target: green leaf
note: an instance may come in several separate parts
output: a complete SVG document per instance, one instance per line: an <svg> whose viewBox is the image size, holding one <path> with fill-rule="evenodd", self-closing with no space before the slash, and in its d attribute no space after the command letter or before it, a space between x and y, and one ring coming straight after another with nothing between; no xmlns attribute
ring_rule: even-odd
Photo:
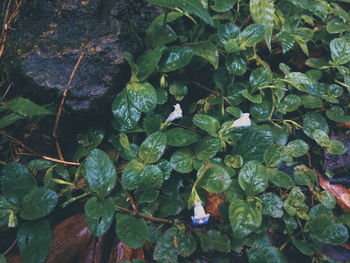
<svg viewBox="0 0 350 263"><path fill-rule="evenodd" d="M262 200L262 206L261 211L262 215L266 215L270 216L274 218L281 218L283 215L283 202L281 198L277 195L272 193L268 193L263 195L259 198Z"/></svg>
<svg viewBox="0 0 350 263"><path fill-rule="evenodd" d="M198 42L187 44L192 50L194 55L200 56L206 60L216 69L218 68L219 60L219 54L216 45L209 41L201 41L203 42Z"/></svg>
<svg viewBox="0 0 350 263"><path fill-rule="evenodd" d="M122 178L122 184L126 189L131 190L135 189L139 185L141 177L142 172L145 167L145 165L139 161L135 159L131 161L127 164L127 166L123 169Z"/></svg>
<svg viewBox="0 0 350 263"><path fill-rule="evenodd" d="M115 210L115 204L112 198L110 197L106 199L98 199L95 197L91 197L85 204L84 210L87 218L87 222L91 231L93 235L97 237L102 235L108 231L113 221Z"/></svg>
<svg viewBox="0 0 350 263"><path fill-rule="evenodd" d="M284 54L290 50L291 49L292 49L295 43L295 41L294 39L289 32L283 31L281 31L277 36L277 38L276 39L281 42L282 46L282 48L283 54Z"/></svg>
<svg viewBox="0 0 350 263"><path fill-rule="evenodd" d="M218 33L219 41L223 44L225 44L227 41L235 39L239 36L240 32L240 30L238 26L232 23L225 23L227 24L222 24L218 26Z"/></svg>
<svg viewBox="0 0 350 263"><path fill-rule="evenodd" d="M304 165L299 165L294 167L294 174L295 180L298 185L306 185L310 187L311 187L318 181L316 172L313 170Z"/></svg>
<svg viewBox="0 0 350 263"><path fill-rule="evenodd" d="M139 120L141 116L141 112L131 103L127 95L127 92L125 88L124 90L117 95L114 100L112 104L112 112L115 119L118 125L118 129L121 131L126 131L134 128Z"/></svg>
<svg viewBox="0 0 350 263"><path fill-rule="evenodd" d="M237 199L232 199L229 208L229 218L232 230L235 238L242 238L250 234L260 226L262 222L262 216L259 210L254 206L246 201Z"/></svg>
<svg viewBox="0 0 350 263"><path fill-rule="evenodd" d="M288 160L289 155L288 154L287 148L285 146L274 144L273 144L269 146L268 147L265 151L264 156L264 160L266 167L277 167L283 162L287 160Z"/></svg>
<svg viewBox="0 0 350 263"><path fill-rule="evenodd" d="M191 60L193 55L193 51L190 47L174 46L168 49L168 50L163 57L161 61L159 66L160 66L161 71L166 72L170 72L182 68L188 64Z"/></svg>
<svg viewBox="0 0 350 263"><path fill-rule="evenodd" d="M340 245L347 241L349 237L348 231L346 227L342 224L336 223L333 218L325 215L321 215L309 221L306 227L309 231L311 237L319 242L328 244L336 246L336 245Z"/></svg>
<svg viewBox="0 0 350 263"><path fill-rule="evenodd" d="M279 187L289 188L293 186L295 186L295 184L294 182L288 174L278 170L277 168L269 168L268 167L267 172L269 176L269 180L275 185Z"/></svg>
<svg viewBox="0 0 350 263"><path fill-rule="evenodd" d="M116 174L116 170L113 163L107 154L99 149L95 149L90 152L85 161L85 172L87 181L90 189L100 197L104 197L115 187L116 183L117 176Z"/></svg>
<svg viewBox="0 0 350 263"><path fill-rule="evenodd" d="M11 212L11 208L12 208L10 203L8 202L4 196L0 195L0 228L1 228L8 225L9 221L9 217Z"/></svg>
<svg viewBox="0 0 350 263"><path fill-rule="evenodd" d="M158 5L162 7L169 8L179 8L190 14L193 14L197 16L205 22L210 25L213 25L213 21L212 18L206 9L201 5L199 1L195 0L148 0L151 4Z"/></svg>
<svg viewBox="0 0 350 263"><path fill-rule="evenodd" d="M169 86L169 93L174 96L177 101L181 101L185 96L188 92L188 88L187 87L183 82L179 81L172 81Z"/></svg>
<svg viewBox="0 0 350 263"><path fill-rule="evenodd" d="M241 93L242 96L248 100L253 103L259 104L262 103L263 99L262 101L262 96L259 94L255 95L251 94L248 90L243 90Z"/></svg>
<svg viewBox="0 0 350 263"><path fill-rule="evenodd" d="M234 54L230 53L225 60L225 64L228 71L233 74L238 76L242 76L246 73L247 69L247 66L246 61L244 58L244 57Z"/></svg>
<svg viewBox="0 0 350 263"><path fill-rule="evenodd" d="M22 260L27 263L43 263L48 255L50 251L51 245L51 230L49 222L45 218L40 220L32 221L25 221L20 227L17 234L17 244L19 248L21 257Z"/></svg>
<svg viewBox="0 0 350 263"><path fill-rule="evenodd" d="M141 83L145 80L152 74L161 58L162 54L165 49L164 45L153 49L146 50L142 55L137 61L137 78L138 78Z"/></svg>
<svg viewBox="0 0 350 263"><path fill-rule="evenodd" d="M312 138L322 147L328 147L330 144L331 140L329 138L328 134L321 130L317 129L315 130L314 130L312 134Z"/></svg>
<svg viewBox="0 0 350 263"><path fill-rule="evenodd" d="M280 113L285 114L288 112L296 111L302 104L301 98L300 97L296 95L290 94L291 95L287 95L279 105L278 103L278 109L282 112Z"/></svg>
<svg viewBox="0 0 350 263"><path fill-rule="evenodd" d="M281 251L279 251L276 247L270 246L265 246L265 247L249 249L247 252L249 263L268 263L272 262L277 263L286 263L288 262L286 258Z"/></svg>
<svg viewBox="0 0 350 263"><path fill-rule="evenodd" d="M312 248L311 243L305 240L300 240L293 237L291 237L292 242L295 247L302 253L305 255L310 256L312 256L315 252Z"/></svg>
<svg viewBox="0 0 350 263"><path fill-rule="evenodd" d="M25 98L19 98L11 100L7 105L6 105L8 109L12 110L11 111L20 115L27 118L30 118L38 116L52 115L53 113L50 111L40 106Z"/></svg>
<svg viewBox="0 0 350 263"><path fill-rule="evenodd" d="M27 168L32 170L35 169L47 169L53 165L53 163L51 161L43 159L34 159L27 164Z"/></svg>
<svg viewBox="0 0 350 263"><path fill-rule="evenodd" d="M262 67L260 67L256 69L250 74L249 80L250 84L253 89L253 90L259 87L265 86L269 85L272 81L272 74L270 70L266 68Z"/></svg>
<svg viewBox="0 0 350 263"><path fill-rule="evenodd" d="M105 133L105 129L94 128L90 128L86 133L82 134L81 133L77 135L77 141L79 145L76 150L73 158L74 160L78 160L83 157L84 157L89 154L90 151L98 147L102 141L104 137Z"/></svg>
<svg viewBox="0 0 350 263"><path fill-rule="evenodd" d="M217 135L217 131L219 130L220 126L220 125L219 121L215 118L208 115L202 114L196 114L193 118L193 123L198 127L203 130L207 132L212 136L216 137Z"/></svg>
<svg viewBox="0 0 350 263"><path fill-rule="evenodd" d="M257 122L261 122L266 121L269 119L272 107L271 103L272 102L266 99L265 99L259 104L251 104L250 108L250 112L252 116L253 119Z"/></svg>
<svg viewBox="0 0 350 263"><path fill-rule="evenodd" d="M312 68L322 69L327 68L331 67L330 66L327 62L321 59L315 58L310 58L305 61L305 63L306 65Z"/></svg>
<svg viewBox="0 0 350 263"><path fill-rule="evenodd" d="M311 138L312 138L312 133L317 129L318 129L327 133L329 132L329 128L327 123L325 119L321 114L313 112L309 112L305 114L303 124L303 130L305 134Z"/></svg>
<svg viewBox="0 0 350 263"><path fill-rule="evenodd" d="M170 43L174 41L178 38L175 31L168 25L163 26L164 16L163 14L162 20L161 24L151 25L153 24L150 25L146 32L145 42L148 48L155 48L160 47L166 44ZM174 13L178 14L181 16L183 15L177 12L172 12L168 14L167 22L169 19L169 14Z"/></svg>
<svg viewBox="0 0 350 263"><path fill-rule="evenodd" d="M252 24L248 26L242 31L242 32L239 37L240 46L244 48L253 46L258 43L258 42L264 38L265 32L264 26L260 24Z"/></svg>
<svg viewBox="0 0 350 263"><path fill-rule="evenodd" d="M2 255L0 253L0 263L6 263L6 258Z"/></svg>
<svg viewBox="0 0 350 263"><path fill-rule="evenodd" d="M233 151L234 155L235 154L241 155L245 161L253 160L262 161L264 153L267 147L275 142L272 131L267 130L250 128L247 132L245 132L241 138L237 142L234 146Z"/></svg>
<svg viewBox="0 0 350 263"><path fill-rule="evenodd" d="M267 44L271 49L271 37L273 29L275 17L275 11L274 4L273 0L250 0L250 12L253 18L254 22L255 22L264 26L265 30L265 39Z"/></svg>
<svg viewBox="0 0 350 263"><path fill-rule="evenodd" d="M157 166L153 165L149 165L144 169L140 175L140 178L138 184L138 189L136 189L135 194L136 199L138 204L146 203L150 203L154 202L158 198L159 192L158 190L161 186L163 182L163 176L162 172Z"/></svg>
<svg viewBox="0 0 350 263"><path fill-rule="evenodd" d="M168 145L180 147L181 146L186 146L198 141L200 137L199 136L196 132L187 129L181 128L175 128L168 130L166 133L167 139L167 143Z"/></svg>
<svg viewBox="0 0 350 263"><path fill-rule="evenodd" d="M347 149L341 141L333 140L329 143L331 144L326 148L329 153L336 155L341 155L347 152Z"/></svg>
<svg viewBox="0 0 350 263"><path fill-rule="evenodd" d="M304 203L305 199L305 197L299 187L293 187L287 198L284 202L284 208L287 213L291 216L295 216L296 215L301 218L307 220L310 218L307 214L308 210L308 206Z"/></svg>
<svg viewBox="0 0 350 263"><path fill-rule="evenodd" d="M334 121L337 122L350 122L350 116L345 115L344 110L340 107L335 106L330 109L326 111L326 115L329 119Z"/></svg>
<svg viewBox="0 0 350 263"><path fill-rule="evenodd" d="M268 176L266 172L265 168L262 164L257 161L249 161L240 170L238 178L240 187L245 191L247 195L253 196L266 190L266 189L268 185Z"/></svg>
<svg viewBox="0 0 350 263"><path fill-rule="evenodd" d="M340 33L343 32L350 31L350 25L348 22L344 22L343 20L339 18L334 18L336 19L333 19L327 23L327 27L326 27L328 32L332 34Z"/></svg>
<svg viewBox="0 0 350 263"><path fill-rule="evenodd" d="M350 41L345 38L334 38L330 43L331 56L333 61L335 64L336 65L342 65L348 63L350 60Z"/></svg>
<svg viewBox="0 0 350 263"><path fill-rule="evenodd" d="M3 116L0 120L0 129L2 129L14 123L19 120L24 118L24 117L16 113L10 113L10 114Z"/></svg>
<svg viewBox="0 0 350 263"><path fill-rule="evenodd" d="M243 158L239 155L226 155L224 161L225 165L229 167L235 168L239 168L242 167L244 162Z"/></svg>
<svg viewBox="0 0 350 263"><path fill-rule="evenodd" d="M1 183L3 193L7 200L12 203L18 205L21 201L24 195L25 195L37 187L36 181L34 177L31 173L27 168L27 167L22 164L18 163L12 163L10 162L5 165L2 170Z"/></svg>
<svg viewBox="0 0 350 263"><path fill-rule="evenodd" d="M302 156L308 152L309 148L308 144L302 140L298 139L296 140L294 140L288 143L287 147L290 155L297 158Z"/></svg>
<svg viewBox="0 0 350 263"><path fill-rule="evenodd" d="M173 244L173 240L174 236L176 237L177 232L176 228L172 227L162 234L159 239L158 239L154 249L153 257L157 262L161 262L178 263L177 259L178 253L177 249Z"/></svg>
<svg viewBox="0 0 350 263"><path fill-rule="evenodd" d="M156 107L157 103L157 95L155 90L151 84L147 82L139 83L135 82L131 82L127 84L126 89L126 93L131 104L138 110L142 112L148 112L152 110Z"/></svg>
<svg viewBox="0 0 350 263"><path fill-rule="evenodd" d="M149 135L160 130L161 130L161 126L164 118L159 114L150 114L144 118L143 123L143 128L147 135Z"/></svg>
<svg viewBox="0 0 350 263"><path fill-rule="evenodd" d="M211 168L205 171L205 173L199 185L207 191L211 193L220 193L228 189L232 181L231 176L227 170L222 166L214 163Z"/></svg>
<svg viewBox="0 0 350 263"><path fill-rule="evenodd" d="M204 252L213 251L219 251L224 252L226 253L230 251L230 239L227 235L223 234L219 231L215 230L210 230L205 233L199 232L195 232L198 236L200 240L201 247Z"/></svg>
<svg viewBox="0 0 350 263"><path fill-rule="evenodd" d="M308 109L314 109L321 108L323 106L322 99L318 97L314 96L307 95L303 95L302 97L301 95L301 101L304 107Z"/></svg>
<svg viewBox="0 0 350 263"><path fill-rule="evenodd" d="M130 144L130 143L126 134L121 133L117 135L119 136L114 136L110 137L108 141L111 143L121 157L126 160L131 161L131 160L136 158L138 153L138 146L135 144Z"/></svg>
<svg viewBox="0 0 350 263"><path fill-rule="evenodd" d="M146 243L148 239L148 232L147 225L144 219L140 218L135 218L137 217L116 213L116 233L119 238L127 245L132 248L135 249L142 247Z"/></svg>
<svg viewBox="0 0 350 263"><path fill-rule="evenodd" d="M195 153L196 157L200 160L207 160L215 156L218 151L219 151L220 147L220 140L216 138L210 137L206 137L202 139L195 144Z"/></svg>
<svg viewBox="0 0 350 263"><path fill-rule="evenodd" d="M211 6L212 9L217 12L223 12L230 11L233 7L236 2L236 0L214 0L214 5Z"/></svg>
<svg viewBox="0 0 350 263"><path fill-rule="evenodd" d="M23 197L22 206L23 207L20 214L21 218L28 220L34 220L45 216L52 212L56 206L58 199L58 195L53 191L43 187L34 189Z"/></svg>
<svg viewBox="0 0 350 263"><path fill-rule="evenodd" d="M193 155L192 151L188 148L181 148L181 149L173 153L170 159L170 162L174 170L180 173L188 173L192 171L193 169Z"/></svg>
<svg viewBox="0 0 350 263"><path fill-rule="evenodd" d="M165 133L161 132L155 132L147 137L141 145L139 149L139 157L146 163L154 163L158 161L160 159L164 152L166 147L167 141L167 137Z"/></svg>

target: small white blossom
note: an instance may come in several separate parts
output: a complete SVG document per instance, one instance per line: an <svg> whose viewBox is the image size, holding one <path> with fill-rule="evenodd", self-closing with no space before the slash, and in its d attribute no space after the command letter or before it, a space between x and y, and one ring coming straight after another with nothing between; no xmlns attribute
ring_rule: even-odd
<svg viewBox="0 0 350 263"><path fill-rule="evenodd" d="M206 224L208 223L210 214L206 214L202 205L201 202L196 202L194 208L194 216L191 217L193 225L201 225Z"/></svg>
<svg viewBox="0 0 350 263"><path fill-rule="evenodd" d="M249 116L250 114L248 113L241 113L241 117L233 122L232 127L250 127L251 125L251 119L250 121Z"/></svg>
<svg viewBox="0 0 350 263"><path fill-rule="evenodd" d="M171 113L170 114L166 120L166 122L170 122L176 119L181 118L183 117L182 112L182 110L180 104L176 104L175 106L174 104L174 111Z"/></svg>

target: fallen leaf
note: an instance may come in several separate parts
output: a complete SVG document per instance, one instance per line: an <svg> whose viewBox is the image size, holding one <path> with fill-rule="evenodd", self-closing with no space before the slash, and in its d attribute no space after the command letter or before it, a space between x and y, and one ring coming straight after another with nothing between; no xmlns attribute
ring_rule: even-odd
<svg viewBox="0 0 350 263"><path fill-rule="evenodd" d="M133 249L128 246L122 242L120 242L115 246L114 246L112 250L109 258L108 263L114 263L127 261L131 261L134 259L140 259L144 260L144 253L143 248L135 249Z"/></svg>
<svg viewBox="0 0 350 263"><path fill-rule="evenodd" d="M205 211L215 217L220 221L224 221L223 220L220 213L218 208L220 204L222 204L224 201L221 194L216 194L207 192L207 200L206 204Z"/></svg>
<svg viewBox="0 0 350 263"><path fill-rule="evenodd" d="M319 183L322 188L327 191L331 192L335 198L338 204L344 212L350 212L350 193L349 189L342 185L338 184L330 184L330 182L323 176L317 171L316 170L319 179Z"/></svg>

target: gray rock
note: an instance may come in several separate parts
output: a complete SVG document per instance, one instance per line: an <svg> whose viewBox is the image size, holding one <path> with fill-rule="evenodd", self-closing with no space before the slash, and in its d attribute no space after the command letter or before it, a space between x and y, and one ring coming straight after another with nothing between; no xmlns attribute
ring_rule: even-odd
<svg viewBox="0 0 350 263"><path fill-rule="evenodd" d="M90 47L73 79L66 104L66 109L80 113L95 113L108 106L119 89L124 86L130 75L129 69L124 60L122 53L126 51L134 52L142 48L142 37L147 26L154 17L162 11L150 5L144 0L33 0L28 2L21 11L19 19L15 25L16 29L9 34L4 59L4 66L11 80L28 94L37 96L41 103L58 103L64 90L76 62L83 50L84 45L88 44Z"/></svg>

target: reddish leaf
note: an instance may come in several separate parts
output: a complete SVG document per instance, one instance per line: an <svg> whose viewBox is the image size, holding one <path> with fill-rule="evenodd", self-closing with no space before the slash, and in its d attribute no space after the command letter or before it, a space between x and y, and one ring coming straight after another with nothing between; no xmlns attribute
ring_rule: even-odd
<svg viewBox="0 0 350 263"><path fill-rule="evenodd" d="M223 221L223 220L220 213L218 208L220 204L222 204L224 201L221 194L215 194L207 192L207 201L205 209L206 212L211 214L212 216L216 217L219 221Z"/></svg>
<svg viewBox="0 0 350 263"><path fill-rule="evenodd" d="M350 193L349 189L342 185L338 184L330 184L328 180L318 172L317 171L320 186L325 190L331 192L335 198L338 204L344 212L350 212Z"/></svg>
<svg viewBox="0 0 350 263"><path fill-rule="evenodd" d="M81 214L70 217L63 221L56 226L53 230L52 237L53 235L52 246L51 251L45 263L60 263L64 262L67 263L71 262L76 259L76 257L80 255L87 246L92 238L92 234L88 228L85 218L85 215Z"/></svg>
<svg viewBox="0 0 350 263"><path fill-rule="evenodd" d="M131 261L134 259L140 259L144 260L144 253L143 248L135 249L133 249L128 246L122 242L120 242L112 249L108 263L114 263L126 261Z"/></svg>

